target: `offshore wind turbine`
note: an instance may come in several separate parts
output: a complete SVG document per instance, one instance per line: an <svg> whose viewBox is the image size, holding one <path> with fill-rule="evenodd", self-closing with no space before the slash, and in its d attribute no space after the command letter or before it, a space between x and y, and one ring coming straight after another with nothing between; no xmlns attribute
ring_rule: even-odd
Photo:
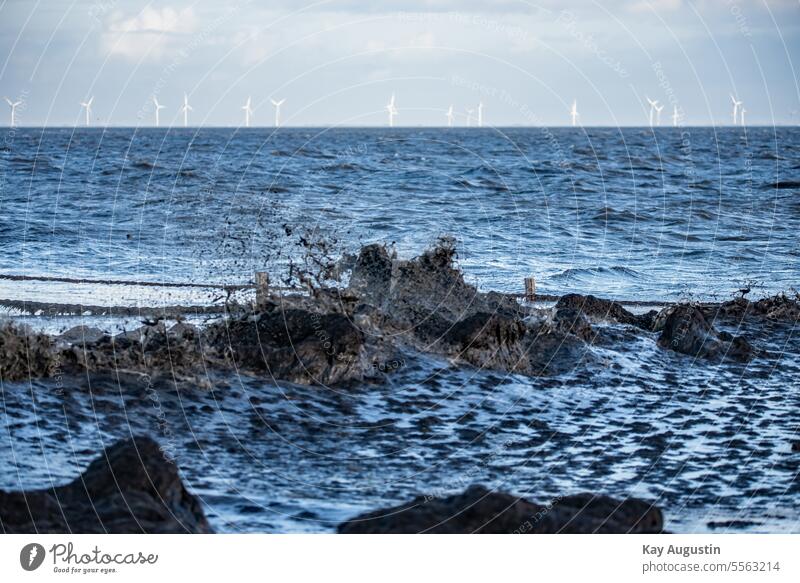
<svg viewBox="0 0 800 583"><path fill-rule="evenodd" d="M387 104L385 108L388 113L389 127L394 127L394 117L399 113L395 105L395 94L393 93L388 104Z"/></svg>
<svg viewBox="0 0 800 583"><path fill-rule="evenodd" d="M473 109L467 108L466 107L467 117L467 121L466 123L467 127L471 127Z"/></svg>
<svg viewBox="0 0 800 583"><path fill-rule="evenodd" d="M577 101L575 100L574 99L570 113L571 117L571 123L572 127L576 127L578 122L579 114L577 108Z"/></svg>
<svg viewBox="0 0 800 583"><path fill-rule="evenodd" d="M160 110L166 106L159 104L155 95L153 95L152 98L154 104L155 116L155 126L158 127L160 126L160 118L159 114Z"/></svg>
<svg viewBox="0 0 800 583"><path fill-rule="evenodd" d="M660 127L661 112L665 106L661 105L660 108L657 104L656 106L654 106L656 113L656 125Z"/></svg>
<svg viewBox="0 0 800 583"><path fill-rule="evenodd" d="M86 102L80 102L81 107L85 109L85 125L88 127L90 124L90 114L91 106L93 102L94 96L93 96Z"/></svg>
<svg viewBox="0 0 800 583"><path fill-rule="evenodd" d="M730 94L731 102L732 100L733 108L732 115L733 125L737 125L737 114L739 106L742 105L742 102L736 99L733 94Z"/></svg>
<svg viewBox="0 0 800 583"><path fill-rule="evenodd" d="M186 93L184 93L184 101L183 106L179 109L183 114L183 126L188 128L188 112L193 109L188 103L188 97Z"/></svg>
<svg viewBox="0 0 800 583"><path fill-rule="evenodd" d="M245 127L250 127L250 117L253 113L251 106L251 98L249 95L245 104L242 108L245 113Z"/></svg>
<svg viewBox="0 0 800 583"><path fill-rule="evenodd" d="M280 109L281 105L285 102L285 97L284 99L277 101L273 99L270 100L272 104L275 108L275 126L276 128L280 126Z"/></svg>
<svg viewBox="0 0 800 583"><path fill-rule="evenodd" d="M453 106L454 105L450 105L447 114L446 112L446 116L448 123L448 127L452 127L454 119Z"/></svg>
<svg viewBox="0 0 800 583"><path fill-rule="evenodd" d="M15 112L16 108L24 102L20 101L13 102L7 97L5 97L5 100L11 108L11 118L10 127L12 128L16 127L16 123Z"/></svg>
<svg viewBox="0 0 800 583"><path fill-rule="evenodd" d="M672 114L673 127L677 127L678 125L679 117L677 105L674 105L673 108L673 116Z"/></svg>
<svg viewBox="0 0 800 583"><path fill-rule="evenodd" d="M745 114L747 110L742 106L740 112L741 125L744 126L745 126Z"/></svg>
<svg viewBox="0 0 800 583"><path fill-rule="evenodd" d="M479 102L477 110L478 116L478 127L483 127L483 103Z"/></svg>
<svg viewBox="0 0 800 583"><path fill-rule="evenodd" d="M649 118L649 124L652 128L654 124L654 113L658 105L658 100L652 100L647 96L646 99L650 105Z"/></svg>

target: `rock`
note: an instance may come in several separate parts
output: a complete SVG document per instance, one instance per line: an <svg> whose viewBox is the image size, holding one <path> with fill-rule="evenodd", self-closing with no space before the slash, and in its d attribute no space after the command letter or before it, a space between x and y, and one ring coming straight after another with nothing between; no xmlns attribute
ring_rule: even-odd
<svg viewBox="0 0 800 583"><path fill-rule="evenodd" d="M566 294L559 299L555 306L556 311L567 309L579 311L591 320L600 321L605 321L636 326L645 329L650 329L652 315L638 316L628 311L619 303L590 295L586 296L578 294Z"/></svg>
<svg viewBox="0 0 800 583"><path fill-rule="evenodd" d="M74 481L63 486L28 492L0 492L0 524L5 533L206 533L212 532L204 514L200 501L185 488L178 474L177 467L167 459L155 441L145 436L118 442L108 448Z"/></svg>
<svg viewBox="0 0 800 583"><path fill-rule="evenodd" d="M718 332L706 319L701 309L696 306L686 304L683 304L666 309L664 319L663 329L658 340L658 345L695 357L710 358L727 357L742 361L746 361L754 356L754 351L746 339L740 336L736 337L724 332Z"/></svg>
<svg viewBox="0 0 800 583"><path fill-rule="evenodd" d="M364 379L372 370L365 346L365 339L363 334L346 315L338 313L319 313L296 308L283 308L275 306L271 311L258 314L252 319L242 319L232 320L216 326L213 341L218 350L227 350L237 367L253 371L268 372L275 378L303 384L317 383L326 385Z"/></svg>
<svg viewBox="0 0 800 583"><path fill-rule="evenodd" d="M636 499L616 500L608 497L589 494L560 497L545 506L501 492L492 492L481 486L472 486L460 494L442 498L420 496L405 504L364 514L340 524L337 530L342 533L386 534L390 533L507 534L517 533L534 534L578 533L663 533L663 517L661 511L650 503Z"/></svg>
<svg viewBox="0 0 800 583"><path fill-rule="evenodd" d="M57 362L52 353L53 344L52 340L48 335L34 332L27 326L15 324L11 322L2 322L0 326L0 381L15 381L38 377L49 376L57 367Z"/></svg>
<svg viewBox="0 0 800 583"><path fill-rule="evenodd" d="M57 339L72 344L78 344L82 345L85 343L90 344L96 342L105 336L105 332L98 328L81 325L70 328L57 337Z"/></svg>
<svg viewBox="0 0 800 583"><path fill-rule="evenodd" d="M780 294L753 302L741 297L716 305L705 306L704 311L707 317L712 319L718 316L733 318L740 320L746 317L753 317L778 322L795 323L800 320L800 296L796 295L792 297L785 294Z"/></svg>

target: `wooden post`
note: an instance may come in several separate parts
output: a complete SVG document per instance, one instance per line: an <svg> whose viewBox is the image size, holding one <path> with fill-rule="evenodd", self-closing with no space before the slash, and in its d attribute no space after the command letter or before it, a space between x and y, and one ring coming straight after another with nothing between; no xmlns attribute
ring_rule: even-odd
<svg viewBox="0 0 800 583"><path fill-rule="evenodd" d="M255 273L256 303L258 307L264 304L269 292L269 275L267 272L257 271Z"/></svg>
<svg viewBox="0 0 800 583"><path fill-rule="evenodd" d="M525 289L525 301L532 302L535 300L536 287L535 278L533 277L527 277L524 279Z"/></svg>

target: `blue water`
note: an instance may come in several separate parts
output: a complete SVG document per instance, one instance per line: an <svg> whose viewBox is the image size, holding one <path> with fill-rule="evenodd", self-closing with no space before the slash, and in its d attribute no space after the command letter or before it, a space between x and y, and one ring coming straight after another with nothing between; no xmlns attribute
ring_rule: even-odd
<svg viewBox="0 0 800 583"><path fill-rule="evenodd" d="M295 248L297 229L318 227L320 235L335 239L335 250L353 250L366 241L396 242L401 255L418 252L440 234L454 234L460 242L462 267L484 288L521 291L523 277L534 275L542 292L588 292L623 299L664 299L727 296L749 282L765 293L786 290L797 284L800 214L800 128L572 129L560 128L452 129L214 129L190 130L70 129L19 129L7 134L0 158L2 181L0 192L0 273L58 275L167 281L246 282L257 268L280 273ZM5 297L21 293L15 289L0 289ZM53 300L65 292L53 287Z"/></svg>
<svg viewBox="0 0 800 583"><path fill-rule="evenodd" d="M756 296L797 287L800 224L800 131L796 128L520 129L433 129L129 130L20 129L6 135L0 158L0 299L144 305L154 302L211 302L202 291L1 279L7 274L204 283L246 283L259 268L279 277L300 253L299 239L310 232L330 242L332 253L354 250L367 241L395 242L401 255L413 255L444 233L458 237L461 266L480 288L522 291L522 277L535 275L540 292L584 292L631 301L727 297L746 284ZM591 346L593 358L566 374L537 378L455 367L434 358L414 354L386 383L352 387L299 387L231 373L210 373L207 387L187 390L122 382L112 374L0 384L0 489L40 488L74 479L103 446L132 433L149 433L174 453L188 487L201 497L214 529L230 532L324 532L360 512L402 502L421 492L452 493L479 482L541 501L581 491L646 497L665 509L668 529L680 532L800 532L798 458L790 444L800 438L800 345L794 324L744 332L755 346L778 356L740 365L708 362L661 349L653 333L634 336L622 326L607 325L609 341ZM60 329L94 321L75 317L25 319L40 327Z"/></svg>

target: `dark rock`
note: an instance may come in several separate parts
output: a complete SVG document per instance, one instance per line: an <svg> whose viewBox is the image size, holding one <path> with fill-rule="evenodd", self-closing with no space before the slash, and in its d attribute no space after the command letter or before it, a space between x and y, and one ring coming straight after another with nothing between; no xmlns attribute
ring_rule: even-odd
<svg viewBox="0 0 800 583"><path fill-rule="evenodd" d="M2 322L0 326L0 380L7 381L22 380L51 375L57 366L57 362L52 353L53 342L48 335L34 332L27 326L22 326L9 322Z"/></svg>
<svg viewBox="0 0 800 583"><path fill-rule="evenodd" d="M106 336L105 332L97 328L83 325L78 325L67 330L58 336L58 339L71 344L75 344L94 343Z"/></svg>
<svg viewBox="0 0 800 583"><path fill-rule="evenodd" d="M312 382L330 384L363 379L372 369L366 356L364 335L346 315L338 313L318 313L295 308L283 309L277 308L272 311L259 314L253 318L233 320L216 327L215 345L221 349L226 348L237 366L254 371L267 371L275 378L305 384Z"/></svg>
<svg viewBox="0 0 800 583"><path fill-rule="evenodd" d="M792 452L799 453L800 453L800 441L794 441L792 444Z"/></svg>
<svg viewBox="0 0 800 583"><path fill-rule="evenodd" d="M492 492L481 486L472 486L461 494L442 498L421 496L403 505L364 514L339 525L339 533L366 533L370 534L401 533L444 533L455 534L468 533L523 534L584 533L659 533L663 531L663 517L661 511L650 503L636 499L616 500L608 497L583 494L557 498L545 506L501 492Z"/></svg>
<svg viewBox="0 0 800 583"><path fill-rule="evenodd" d="M663 330L658 340L659 345L691 356L706 358L727 357L742 361L748 360L754 356L754 350L744 337L734 337L730 334L717 332L704 316L702 310L696 306L686 304L683 304L666 309Z"/></svg>
<svg viewBox="0 0 800 583"><path fill-rule="evenodd" d="M646 329L650 328L651 315L639 316L628 311L619 303L590 295L586 296L578 294L566 294L559 299L555 306L555 310L569 309L581 312L591 320L602 321L609 321L617 323L631 325Z"/></svg>
<svg viewBox="0 0 800 583"><path fill-rule="evenodd" d="M187 491L180 478L176 466L168 460L155 441L146 437L137 437L131 440L121 441L108 448L75 481L63 486L28 492L0 492L0 526L5 533L207 533L211 531L199 500Z"/></svg>

